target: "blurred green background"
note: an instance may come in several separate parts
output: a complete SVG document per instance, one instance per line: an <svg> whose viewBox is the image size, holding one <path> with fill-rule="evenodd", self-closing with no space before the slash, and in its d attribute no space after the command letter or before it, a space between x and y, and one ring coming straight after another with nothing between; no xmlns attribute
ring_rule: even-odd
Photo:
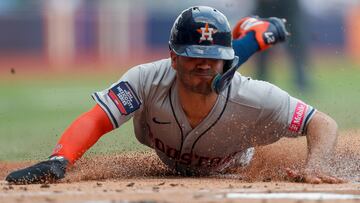
<svg viewBox="0 0 360 203"><path fill-rule="evenodd" d="M300 32L291 31L291 40L305 34L308 47L306 51L309 57L305 64L309 82L307 91L298 91L288 53L289 49L273 49L268 52L274 53L269 69L269 80L296 97L331 115L338 123L341 131L360 128L360 19L360 2L353 0L290 0L223 0L221 4L216 0L178 1L158 0L154 1L144 0L26 0L0 0L0 161L33 160L43 160L49 155L64 130L75 118L92 107L95 103L89 95L95 91L101 90L118 80L127 69L135 65L163 58L168 57L168 44L170 29L179 12L191 6L198 5L214 6L225 14L232 26L243 16L266 14L258 11L261 2L272 3L264 10L275 12L277 17L287 17L280 15L279 10L297 13L296 19L302 19L304 22L293 22L288 18L288 28L292 29L301 24ZM135 139L131 120L125 125L103 137L86 155L145 150ZM239 69L242 74L257 78L254 59L251 59ZM300 50L301 45L289 42L290 50ZM299 3L298 8L291 10L286 6L285 2L292 4Z"/></svg>

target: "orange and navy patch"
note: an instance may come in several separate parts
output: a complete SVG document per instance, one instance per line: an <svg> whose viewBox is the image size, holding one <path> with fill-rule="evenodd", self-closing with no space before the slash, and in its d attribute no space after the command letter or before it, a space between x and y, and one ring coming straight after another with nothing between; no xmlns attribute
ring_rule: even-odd
<svg viewBox="0 0 360 203"><path fill-rule="evenodd" d="M108 95L114 103L119 110L122 115L127 115L140 108L141 102L133 89L129 83L123 81L113 87L109 90Z"/></svg>

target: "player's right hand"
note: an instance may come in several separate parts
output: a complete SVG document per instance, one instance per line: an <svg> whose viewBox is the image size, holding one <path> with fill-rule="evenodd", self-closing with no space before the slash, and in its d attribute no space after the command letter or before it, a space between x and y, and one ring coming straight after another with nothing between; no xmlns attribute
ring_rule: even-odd
<svg viewBox="0 0 360 203"><path fill-rule="evenodd" d="M270 46L279 42L283 42L289 34L285 27L286 20L274 17L266 18L250 17L246 17L239 20L233 29L232 34L234 39L238 39L244 36L249 32L255 32L255 37L261 51L266 49L270 47Z"/></svg>
<svg viewBox="0 0 360 203"><path fill-rule="evenodd" d="M12 172L6 177L6 181L12 184L27 184L46 183L50 183L60 179L64 178L67 166L69 162L65 158L61 157L53 157L46 161L41 162L29 167Z"/></svg>
<svg viewBox="0 0 360 203"><path fill-rule="evenodd" d="M295 182L300 182L314 184L319 184L323 183L334 184L346 183L347 181L343 179L321 172L314 170L309 169L299 170L287 168L285 169L287 174L290 179L291 180Z"/></svg>

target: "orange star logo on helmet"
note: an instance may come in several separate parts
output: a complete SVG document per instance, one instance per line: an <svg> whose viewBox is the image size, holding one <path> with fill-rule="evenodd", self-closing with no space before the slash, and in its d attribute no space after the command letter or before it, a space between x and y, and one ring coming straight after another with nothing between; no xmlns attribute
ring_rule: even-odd
<svg viewBox="0 0 360 203"><path fill-rule="evenodd" d="M201 42L206 40L211 42L212 43L213 43L213 39L212 34L214 34L218 31L217 30L213 28L209 28L208 22L207 24L206 22L205 27L199 27L201 28L197 29L197 32L201 34L201 36L199 42L200 44Z"/></svg>

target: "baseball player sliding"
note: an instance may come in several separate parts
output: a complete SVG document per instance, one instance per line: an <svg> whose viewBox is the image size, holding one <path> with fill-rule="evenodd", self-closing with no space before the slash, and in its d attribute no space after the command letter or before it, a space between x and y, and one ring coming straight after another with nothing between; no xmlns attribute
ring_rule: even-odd
<svg viewBox="0 0 360 203"><path fill-rule="evenodd" d="M337 124L333 119L268 82L253 80L240 74L235 70L252 55L286 39L287 33L283 21L277 18L264 19L249 17L240 20L232 31L226 17L218 10L204 6L197 6L186 9L178 16L171 30L169 43L170 58L136 66L127 71L119 80L106 89L92 94L96 104L91 110L81 115L69 126L61 137L49 159L30 167L12 172L5 178L8 182L18 184L49 182L63 178L67 167L73 164L103 135L117 128L132 118L136 137L139 142L155 150L160 159L170 168L183 175L190 176L225 173L229 168L249 165L254 153L254 147L274 143L282 137L295 137L306 134L308 146L308 155L305 168L301 170L287 170L289 176L310 183L339 183L344 181L324 173L322 168L333 150L337 137Z"/></svg>

